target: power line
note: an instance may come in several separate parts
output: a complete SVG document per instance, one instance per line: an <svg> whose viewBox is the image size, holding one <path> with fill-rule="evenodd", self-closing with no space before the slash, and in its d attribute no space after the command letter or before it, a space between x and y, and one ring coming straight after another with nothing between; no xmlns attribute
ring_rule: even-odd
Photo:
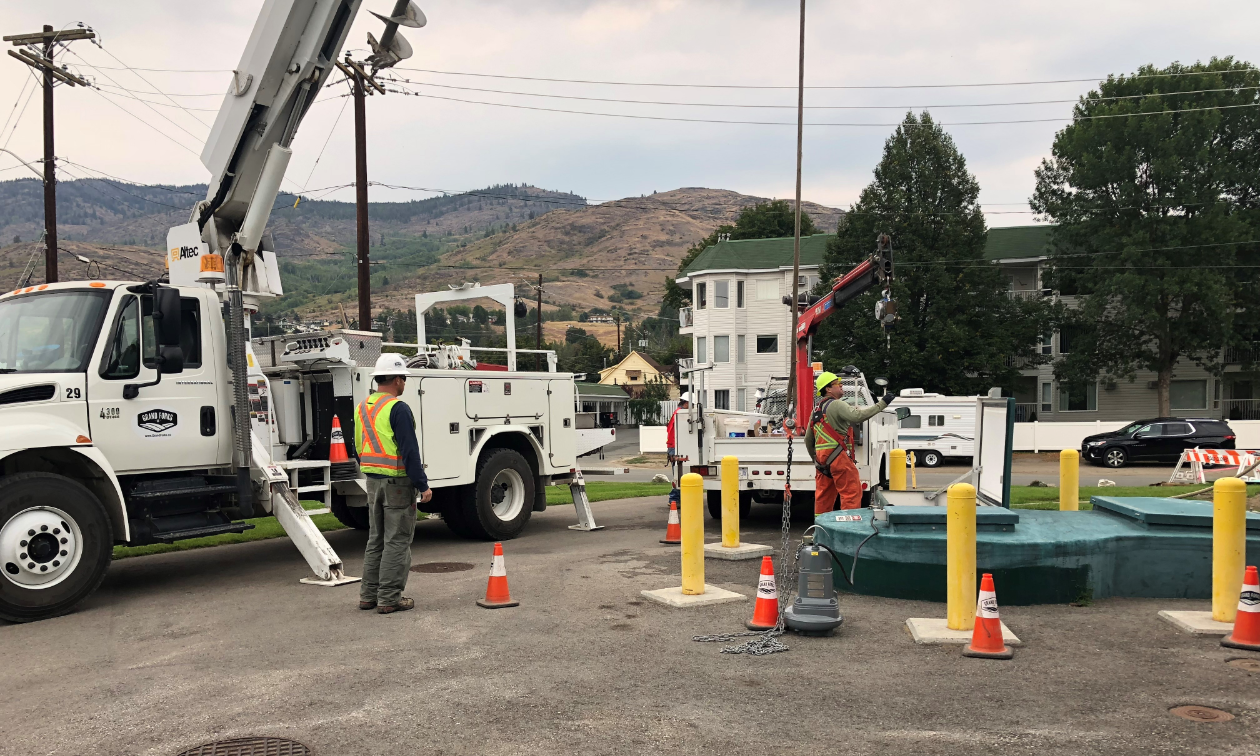
<svg viewBox="0 0 1260 756"><path fill-rule="evenodd" d="M189 131L179 124L151 106L141 99L131 94L128 90L107 74L102 74L126 93L132 99L143 104L147 107L155 114L196 140L202 141L203 138ZM72 51L68 50L68 52L73 55L89 67L93 66L76 53ZM108 93L101 89L93 87L94 90L99 92L103 95L113 93ZM206 125L198 120L204 127Z"/></svg>
<svg viewBox="0 0 1260 756"><path fill-rule="evenodd" d="M200 154L196 152L150 123L124 108L120 105L107 97L99 88L91 87L90 89L104 100L128 115L147 126L157 133L178 146L197 157L200 158Z"/></svg>
<svg viewBox="0 0 1260 756"><path fill-rule="evenodd" d="M151 68L137 68L128 66L125 68L106 66L97 66L100 68L111 70L128 70L150 72L189 73L231 73L232 69L173 69Z"/></svg>
<svg viewBox="0 0 1260 756"><path fill-rule="evenodd" d="M1212 89L1089 98L978 103L963 103L924 105L823 105L805 106L805 110L907 110L1022 106L1052 104L1073 104L1081 102L1099 102L1210 93L1235 92L1260 89L1260 87L1241 87L1235 88ZM487 93L570 100L665 106L764 109L796 109L794 105L686 102L593 97L466 87L413 81L404 77L385 77L385 81L446 89Z"/></svg>
<svg viewBox="0 0 1260 756"><path fill-rule="evenodd" d="M400 70L443 75L564 83L624 86L683 88L774 90L795 90L798 86L680 83L615 81L611 80L589 80L446 71L431 69L396 67L395 70ZM1106 76L1070 79L975 83L874 85L840 85L806 86L805 89L832 90L877 90L910 89L964 88L1038 85L1105 81L1113 75ZM1229 69L1221 71L1202 71L1135 75L1122 77L1126 80L1151 78L1234 73L1253 73L1260 69L1249 68L1245 69Z"/></svg>
<svg viewBox="0 0 1260 756"><path fill-rule="evenodd" d="M1172 114L1237 108L1258 107L1260 103L1246 104L1115 114L987 121L951 122L935 122L928 124L897 122L824 122L804 123L807 127L897 127L1001 125L1058 122ZM594 112L472 100L427 94L399 89L388 90L411 96L455 102L525 110L640 120L745 125L796 126L796 122L778 122L722 119L711 119Z"/></svg>
<svg viewBox="0 0 1260 756"><path fill-rule="evenodd" d="M209 126L197 116L172 98L134 69L132 69L123 61L104 47L100 40L94 40L96 46L121 65L128 68L130 72L142 81L155 89L157 93L165 97L173 105L183 110L192 118L208 128Z"/></svg>

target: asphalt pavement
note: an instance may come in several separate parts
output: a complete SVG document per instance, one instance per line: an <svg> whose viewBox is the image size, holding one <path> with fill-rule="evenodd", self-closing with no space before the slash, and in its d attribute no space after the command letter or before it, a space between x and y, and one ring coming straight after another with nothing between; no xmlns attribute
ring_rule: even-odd
<svg viewBox="0 0 1260 756"><path fill-rule="evenodd" d="M486 611L473 603L485 590L492 545L459 540L438 520L420 522L412 549L414 564L462 563L468 570L412 574L408 591L418 609L388 616L356 610L357 585L327 588L299 584L308 571L293 545L284 539L123 560L113 564L101 589L69 616L0 629L0 755L65 754L168 756L209 741L248 736L284 737L303 742L318 756L373 754L704 754L839 753L1256 754L1260 730L1260 675L1225 663L1232 658L1259 655L1222 649L1215 639L1181 635L1155 615L1160 608L1206 609L1206 601L1109 599L1086 606L1001 607L1003 620L1026 642L1012 661L967 660L956 647L917 647L904 628L906 617L944 617L942 604L843 595L844 626L835 638L786 637L790 652L759 658L719 654L719 645L692 642L694 634L741 630L752 601L683 611L645 602L639 591L680 585L679 547L663 546L664 498L597 502L598 533L571 532L576 516L567 505L536 514L523 536L505 544L509 584L520 607ZM706 582L754 596L758 562L710 562ZM778 511L758 505L745 525L746 542L778 543ZM365 536L356 530L328 534L351 574L358 574ZM1230 711L1233 721L1209 724L1177 719L1169 708L1198 703ZM706 519L711 540L719 529Z"/></svg>

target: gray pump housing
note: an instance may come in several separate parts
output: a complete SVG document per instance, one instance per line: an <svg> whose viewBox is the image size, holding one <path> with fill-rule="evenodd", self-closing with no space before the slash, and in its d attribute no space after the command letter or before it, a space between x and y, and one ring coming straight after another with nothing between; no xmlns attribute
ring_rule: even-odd
<svg viewBox="0 0 1260 756"><path fill-rule="evenodd" d="M818 544L802 543L798 550L799 578L797 595L792 606L783 611L786 627L803 634L814 635L829 635L842 624L843 618L840 613L833 578L832 555L826 548Z"/></svg>

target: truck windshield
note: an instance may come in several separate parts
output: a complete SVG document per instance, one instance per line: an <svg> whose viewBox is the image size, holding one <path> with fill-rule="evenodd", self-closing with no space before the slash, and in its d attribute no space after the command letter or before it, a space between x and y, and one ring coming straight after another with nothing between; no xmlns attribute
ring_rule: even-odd
<svg viewBox="0 0 1260 756"><path fill-rule="evenodd" d="M0 301L0 373L65 372L83 372L93 349L111 293L107 291L82 291L65 290L22 296Z"/></svg>

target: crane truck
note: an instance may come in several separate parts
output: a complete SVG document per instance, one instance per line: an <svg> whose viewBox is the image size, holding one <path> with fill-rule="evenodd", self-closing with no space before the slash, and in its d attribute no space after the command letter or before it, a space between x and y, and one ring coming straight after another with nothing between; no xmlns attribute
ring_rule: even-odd
<svg viewBox="0 0 1260 756"><path fill-rule="evenodd" d="M23 622L64 614L100 586L115 546L158 543L249 530L251 517L275 515L316 576L303 581L331 585L354 581L297 498L305 478L324 476L334 513L349 525L364 526L365 487L356 465L329 460L334 415L347 438L353 438L353 406L370 391L369 369L381 348L380 334L350 331L295 336L280 343L252 342L249 314L284 291L268 227L299 125L333 69L362 0L265 0L200 158L210 173L207 195L192 208L189 222L168 232L166 280L147 281L90 280L32 285L0 296L0 619ZM437 509L452 529L467 537L503 539L520 534L532 512L545 506L544 485L582 480L575 458L583 452L574 430L574 376L557 372L519 373L510 331L506 366L480 366L458 349L418 344L404 400L412 406ZM370 64L384 68L411 54L396 28L423 26L425 16L407 0L398 0L380 41L369 34ZM510 303L511 291L467 292L419 296L417 306L444 298L490 294ZM578 529L597 528L581 496Z"/></svg>
<svg viewBox="0 0 1260 756"><path fill-rule="evenodd" d="M760 391L755 411L749 412L704 407L704 374L711 366L683 364L681 372L690 376L692 392L700 400L692 402L677 426L677 455L685 457L688 470L702 476L710 516L721 517L721 461L727 455L739 459L740 515L746 515L755 501L781 503L785 485L790 485L793 492L811 497L815 484L814 466L802 441L815 405L814 379L820 367L812 362L812 338L821 322L839 310L841 306L879 283L884 287L875 315L886 328L896 319L896 306L890 295L893 272L892 245L887 235L880 235L873 254L833 282L831 288L822 296L803 293L796 303L787 295L783 304L799 308L798 324L794 337L797 360L796 397L789 397L783 384L786 377L772 377ZM878 413L851 431L849 451L861 477L865 502L875 490L888 487L888 457L897 444L899 419L909 412L894 408ZM858 407L872 406L878 400L862 373L840 375L846 401ZM788 436L795 441L792 465L788 465ZM874 381L881 389L887 382L878 377Z"/></svg>

